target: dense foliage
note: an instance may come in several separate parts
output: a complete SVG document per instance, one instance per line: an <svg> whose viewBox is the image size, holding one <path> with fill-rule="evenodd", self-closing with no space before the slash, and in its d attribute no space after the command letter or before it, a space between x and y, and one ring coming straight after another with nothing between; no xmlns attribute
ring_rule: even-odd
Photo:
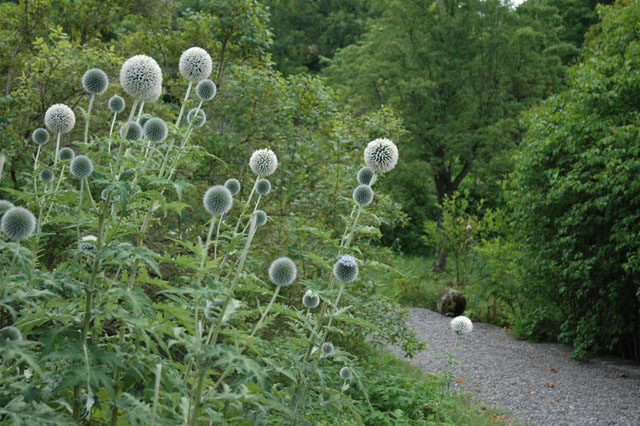
<svg viewBox="0 0 640 426"><path fill-rule="evenodd" d="M523 288L529 301L524 322L531 335L553 335L559 331L559 340L573 345L578 355L590 351L611 350L640 361L640 290L637 277L640 268L638 234L640 191L637 177L640 170L640 115L638 109L640 94L640 32L640 3L631 0L611 9L603 9L603 21L588 42L583 62L571 70L568 89L533 109L526 116L528 132L517 161L512 199L518 232L525 249L524 256L529 276Z"/></svg>

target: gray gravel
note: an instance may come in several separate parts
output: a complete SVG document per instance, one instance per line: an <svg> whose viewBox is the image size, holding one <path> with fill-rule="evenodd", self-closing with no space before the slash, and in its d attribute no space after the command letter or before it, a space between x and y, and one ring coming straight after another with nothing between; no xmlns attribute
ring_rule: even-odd
<svg viewBox="0 0 640 426"><path fill-rule="evenodd" d="M452 368L454 377L462 379L462 383L455 382L453 388L466 391L477 391L480 403L507 410L512 413L509 420L526 424L562 426L567 425L587 426L592 425L640 425L640 366L617 358L594 358L587 361L577 361L570 358L571 348L560 344L531 343L513 338L501 327L475 322L472 334L459 339L455 359L460 363ZM426 309L412 308L410 324L416 331L419 338L427 342L427 349L416 356L412 362L431 372L440 372L447 370L447 358L441 353L451 350L455 339L449 327L450 318Z"/></svg>

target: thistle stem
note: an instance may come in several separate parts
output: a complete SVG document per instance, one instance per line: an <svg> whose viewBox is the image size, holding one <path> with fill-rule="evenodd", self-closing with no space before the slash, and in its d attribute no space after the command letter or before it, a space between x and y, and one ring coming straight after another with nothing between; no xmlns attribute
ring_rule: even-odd
<svg viewBox="0 0 640 426"><path fill-rule="evenodd" d="M38 145L37 151L34 163L34 175L37 168L38 160L41 149L41 145Z"/></svg>
<svg viewBox="0 0 640 426"><path fill-rule="evenodd" d="M143 113L143 110L145 103L143 100L140 105L140 107L138 113L137 119L138 121L141 117Z"/></svg>
<svg viewBox="0 0 640 426"><path fill-rule="evenodd" d="M79 219L80 213L82 209L83 201L84 188L85 178L81 179L79 195L79 201L77 213L78 218L77 227L77 240L79 243L80 239L80 221Z"/></svg>
<svg viewBox="0 0 640 426"><path fill-rule="evenodd" d="M246 209L250 202L255 191L259 177L260 176L257 176L251 191L242 211L238 217L236 225L234 231L234 236L237 235L238 230L243 216L246 211Z"/></svg>
<svg viewBox="0 0 640 426"><path fill-rule="evenodd" d="M61 136L61 132L57 132L56 148L54 160L54 165L57 164L59 151L60 142Z"/></svg>
<svg viewBox="0 0 640 426"><path fill-rule="evenodd" d="M160 384L161 378L162 364L156 364L156 377L154 395L152 412L151 421L151 426L155 426L155 420L157 411L157 407L159 398L159 394Z"/></svg>
<svg viewBox="0 0 640 426"><path fill-rule="evenodd" d="M97 206L92 196L89 185L88 178L84 177L86 178L82 178L85 180L85 186L91 202L94 209L97 209Z"/></svg>
<svg viewBox="0 0 640 426"><path fill-rule="evenodd" d="M1 298L5 287L6 287L12 275L15 266L19 251L20 243L20 241L16 241L16 248L11 262L5 278L4 283L0 289L0 298Z"/></svg>
<svg viewBox="0 0 640 426"><path fill-rule="evenodd" d="M95 94L92 94L90 98L87 114L85 126L84 137L84 143L87 143L88 139L88 134L90 119L91 112L95 97Z"/></svg>
<svg viewBox="0 0 640 426"><path fill-rule="evenodd" d="M189 97L190 91L193 83L190 81L188 85L184 99L176 122L176 127L179 127L180 122L183 115L185 106L187 101Z"/></svg>
<svg viewBox="0 0 640 426"><path fill-rule="evenodd" d="M116 119L118 113L116 112L114 112L110 128L109 134L109 138L111 138ZM108 152L110 155L111 140L109 140L108 145Z"/></svg>
<svg viewBox="0 0 640 426"><path fill-rule="evenodd" d="M116 160L115 166L112 172L112 179L115 179L118 174L124 146L126 141L126 137L132 120L138 103L138 99L135 99L132 105L130 113L127 121L124 126L123 133L125 137L122 140L119 148L118 153Z"/></svg>

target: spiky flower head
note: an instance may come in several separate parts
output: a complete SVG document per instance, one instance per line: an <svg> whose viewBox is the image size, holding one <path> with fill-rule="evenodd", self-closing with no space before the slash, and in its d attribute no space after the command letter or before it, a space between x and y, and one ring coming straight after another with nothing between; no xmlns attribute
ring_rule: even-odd
<svg viewBox="0 0 640 426"><path fill-rule="evenodd" d="M153 103L155 102L161 97L162 93L162 86L157 86L154 90L154 91L150 93L148 97L143 98L142 100L148 103Z"/></svg>
<svg viewBox="0 0 640 426"><path fill-rule="evenodd" d="M75 155L72 149L68 147L63 147L59 152L59 160L63 161L72 160L75 156Z"/></svg>
<svg viewBox="0 0 640 426"><path fill-rule="evenodd" d="M187 120L192 126L196 127L200 127L204 125L206 121L206 116L205 112L201 109L197 108L193 108L188 112L187 116Z"/></svg>
<svg viewBox="0 0 640 426"><path fill-rule="evenodd" d="M394 168L398 160L398 151L396 145L390 140L386 138L380 138L371 141L365 149L364 156L365 164L377 174L382 174L388 172Z"/></svg>
<svg viewBox="0 0 640 426"><path fill-rule="evenodd" d="M230 191L232 195L235 195L239 193L241 188L241 184L238 180L234 178L229 178L224 184L225 187Z"/></svg>
<svg viewBox="0 0 640 426"><path fill-rule="evenodd" d="M6 326L2 328L0 328L0 340L6 340L19 341L23 340L23 337L19 329L14 326Z"/></svg>
<svg viewBox="0 0 640 426"><path fill-rule="evenodd" d="M108 103L108 107L112 112L117 113L118 113L124 110L125 106L125 101L122 97L118 95L115 95L110 98Z"/></svg>
<svg viewBox="0 0 640 426"><path fill-rule="evenodd" d="M39 145L43 145L47 143L50 137L49 133L46 129L42 128L37 128L32 134L32 139L35 143Z"/></svg>
<svg viewBox="0 0 640 426"><path fill-rule="evenodd" d="M196 94L200 99L204 101L208 101L214 98L217 92L217 88L214 82L208 79L201 80L196 86Z"/></svg>
<svg viewBox="0 0 640 426"><path fill-rule="evenodd" d="M73 158L70 165L70 171L72 175L79 179L87 178L92 174L94 169L93 164L90 158L84 155L78 155Z"/></svg>
<svg viewBox="0 0 640 426"><path fill-rule="evenodd" d="M259 226L263 226L267 221L267 214L262 210L257 210L255 211L256 217L256 225Z"/></svg>
<svg viewBox="0 0 640 426"><path fill-rule="evenodd" d="M119 76L122 88L130 95L140 100L145 101L149 100L156 96L161 89L162 83L162 72L156 61L151 57L144 55L137 55L130 58L122 65Z"/></svg>
<svg viewBox="0 0 640 426"><path fill-rule="evenodd" d="M260 178L256 183L256 192L261 195L267 195L271 190L271 185L268 179L264 178Z"/></svg>
<svg viewBox="0 0 640 426"><path fill-rule="evenodd" d="M226 213L231 209L233 200L231 192L223 185L216 185L209 188L205 193L203 199L203 203L204 207L211 215L216 216L222 215Z"/></svg>
<svg viewBox="0 0 640 426"><path fill-rule="evenodd" d="M453 318L450 323L451 329L454 334L458 336L464 336L468 334L472 331L473 327L471 320L465 316L458 316Z"/></svg>
<svg viewBox="0 0 640 426"><path fill-rule="evenodd" d="M272 283L278 286L288 286L294 281L297 275L297 269L293 261L287 257L281 257L272 262L269 268L269 277Z"/></svg>
<svg viewBox="0 0 640 426"><path fill-rule="evenodd" d="M123 124L119 131L120 138L132 141L136 141L142 137L142 127L138 123L134 121L130 121L130 122ZM124 132L127 128L127 138L124 137Z"/></svg>
<svg viewBox="0 0 640 426"><path fill-rule="evenodd" d="M146 121L143 126L144 136L147 140L154 142L162 142L167 138L168 134L168 127L165 121L158 117L154 117Z"/></svg>
<svg viewBox="0 0 640 426"><path fill-rule="evenodd" d="M370 204L372 202L374 193L370 186L362 184L357 186L354 190L352 195L353 199L358 205L363 206Z"/></svg>
<svg viewBox="0 0 640 426"><path fill-rule="evenodd" d="M371 186L375 183L377 176L373 170L366 166L364 166L358 171L357 176L357 180L359 184Z"/></svg>
<svg viewBox="0 0 640 426"><path fill-rule="evenodd" d="M334 345L330 342L324 342L322 346L322 351L325 355L329 356L330 355L334 352Z"/></svg>
<svg viewBox="0 0 640 426"><path fill-rule="evenodd" d="M108 89L109 81L108 77L105 72L97 68L93 68L86 71L82 78L82 85L84 90L89 93L93 95L97 94L101 94Z"/></svg>
<svg viewBox="0 0 640 426"><path fill-rule="evenodd" d="M1 225L2 231L8 239L16 241L21 241L31 236L35 230L36 224L36 220L33 214L27 209L20 207L12 207L5 212L2 216Z"/></svg>
<svg viewBox="0 0 640 426"><path fill-rule="evenodd" d="M306 307L310 309L314 309L318 306L320 302L320 298L316 293L311 290L307 290L303 296L302 299L302 304Z"/></svg>
<svg viewBox="0 0 640 426"><path fill-rule="evenodd" d="M73 128L75 124L75 115L71 108L64 104L54 104L48 108L45 114L45 124L49 131L53 133L60 133L65 134L70 132Z"/></svg>
<svg viewBox="0 0 640 426"><path fill-rule="evenodd" d="M191 47L182 53L179 62L179 69L181 74L188 80L192 82L198 82L209 77L212 70L212 61L210 56L204 49L197 47Z"/></svg>
<svg viewBox="0 0 640 426"><path fill-rule="evenodd" d="M333 270L334 277L339 281L343 283L347 283L353 281L357 278L358 274L358 266L356 258L350 255L342 255L334 265Z"/></svg>
<svg viewBox="0 0 640 426"><path fill-rule="evenodd" d="M345 380L349 380L351 376L351 373L349 367L343 367L340 371L340 377Z"/></svg>
<svg viewBox="0 0 640 426"><path fill-rule="evenodd" d="M6 200L0 200L0 221L2 216L7 210L15 206L10 202Z"/></svg>
<svg viewBox="0 0 640 426"><path fill-rule="evenodd" d="M89 235L82 237L80 242L78 247L82 250L96 250L97 241L97 237L93 235Z"/></svg>
<svg viewBox="0 0 640 426"><path fill-rule="evenodd" d="M249 165L252 171L259 176L264 177L269 176L274 173L277 167L278 163L276 155L272 150L266 148L264 149L256 150L250 157Z"/></svg>
<svg viewBox="0 0 640 426"><path fill-rule="evenodd" d="M47 168L43 168L40 172L39 175L39 179L44 183L49 183L53 181L54 179L54 174L51 170Z"/></svg>
<svg viewBox="0 0 640 426"><path fill-rule="evenodd" d="M205 317L209 320L212 321L218 317L222 311L223 306L224 304L224 300L220 298L215 298L211 301L207 301L206 306L204 312Z"/></svg>
<svg viewBox="0 0 640 426"><path fill-rule="evenodd" d="M147 121L152 118L151 114L145 113L144 112L136 121L144 130L144 127Z"/></svg>

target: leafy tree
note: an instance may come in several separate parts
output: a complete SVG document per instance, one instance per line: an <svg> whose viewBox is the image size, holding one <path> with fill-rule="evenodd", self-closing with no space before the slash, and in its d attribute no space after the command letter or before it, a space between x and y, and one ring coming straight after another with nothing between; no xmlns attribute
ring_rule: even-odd
<svg viewBox="0 0 640 426"><path fill-rule="evenodd" d="M613 350L629 358L640 360L640 290L637 277L640 270L640 246L638 235L640 188L637 177L640 170L640 125L638 107L640 96L640 35L638 31L640 5L637 1L621 2L620 7L602 8L603 23L587 42L584 62L571 69L568 89L530 111L526 117L528 132L518 157L512 199L529 274L525 291L529 299L525 327L530 336L557 335L561 341L574 346L576 355L583 355L588 351Z"/></svg>
<svg viewBox="0 0 640 426"><path fill-rule="evenodd" d="M382 104L389 105L400 113L409 132L400 146L404 156L413 160L404 166L394 184L406 188L407 199L399 199L403 205L414 206L408 213L414 219L407 240L415 243L426 212L433 209L428 193L434 194L437 205L453 195L470 172L491 165L493 160L514 147L521 131L516 118L522 110L550 94L560 86L563 69L560 58L551 48L557 45L561 22L554 9L537 2L528 2L516 11L498 0L481 1L435 0L392 0L373 4L382 16L373 21L361 42L339 51L329 70L331 81L350 104L358 111L370 110ZM436 269L443 269L446 261L446 250L442 246ZM437 209L438 215L441 224L443 214Z"/></svg>

